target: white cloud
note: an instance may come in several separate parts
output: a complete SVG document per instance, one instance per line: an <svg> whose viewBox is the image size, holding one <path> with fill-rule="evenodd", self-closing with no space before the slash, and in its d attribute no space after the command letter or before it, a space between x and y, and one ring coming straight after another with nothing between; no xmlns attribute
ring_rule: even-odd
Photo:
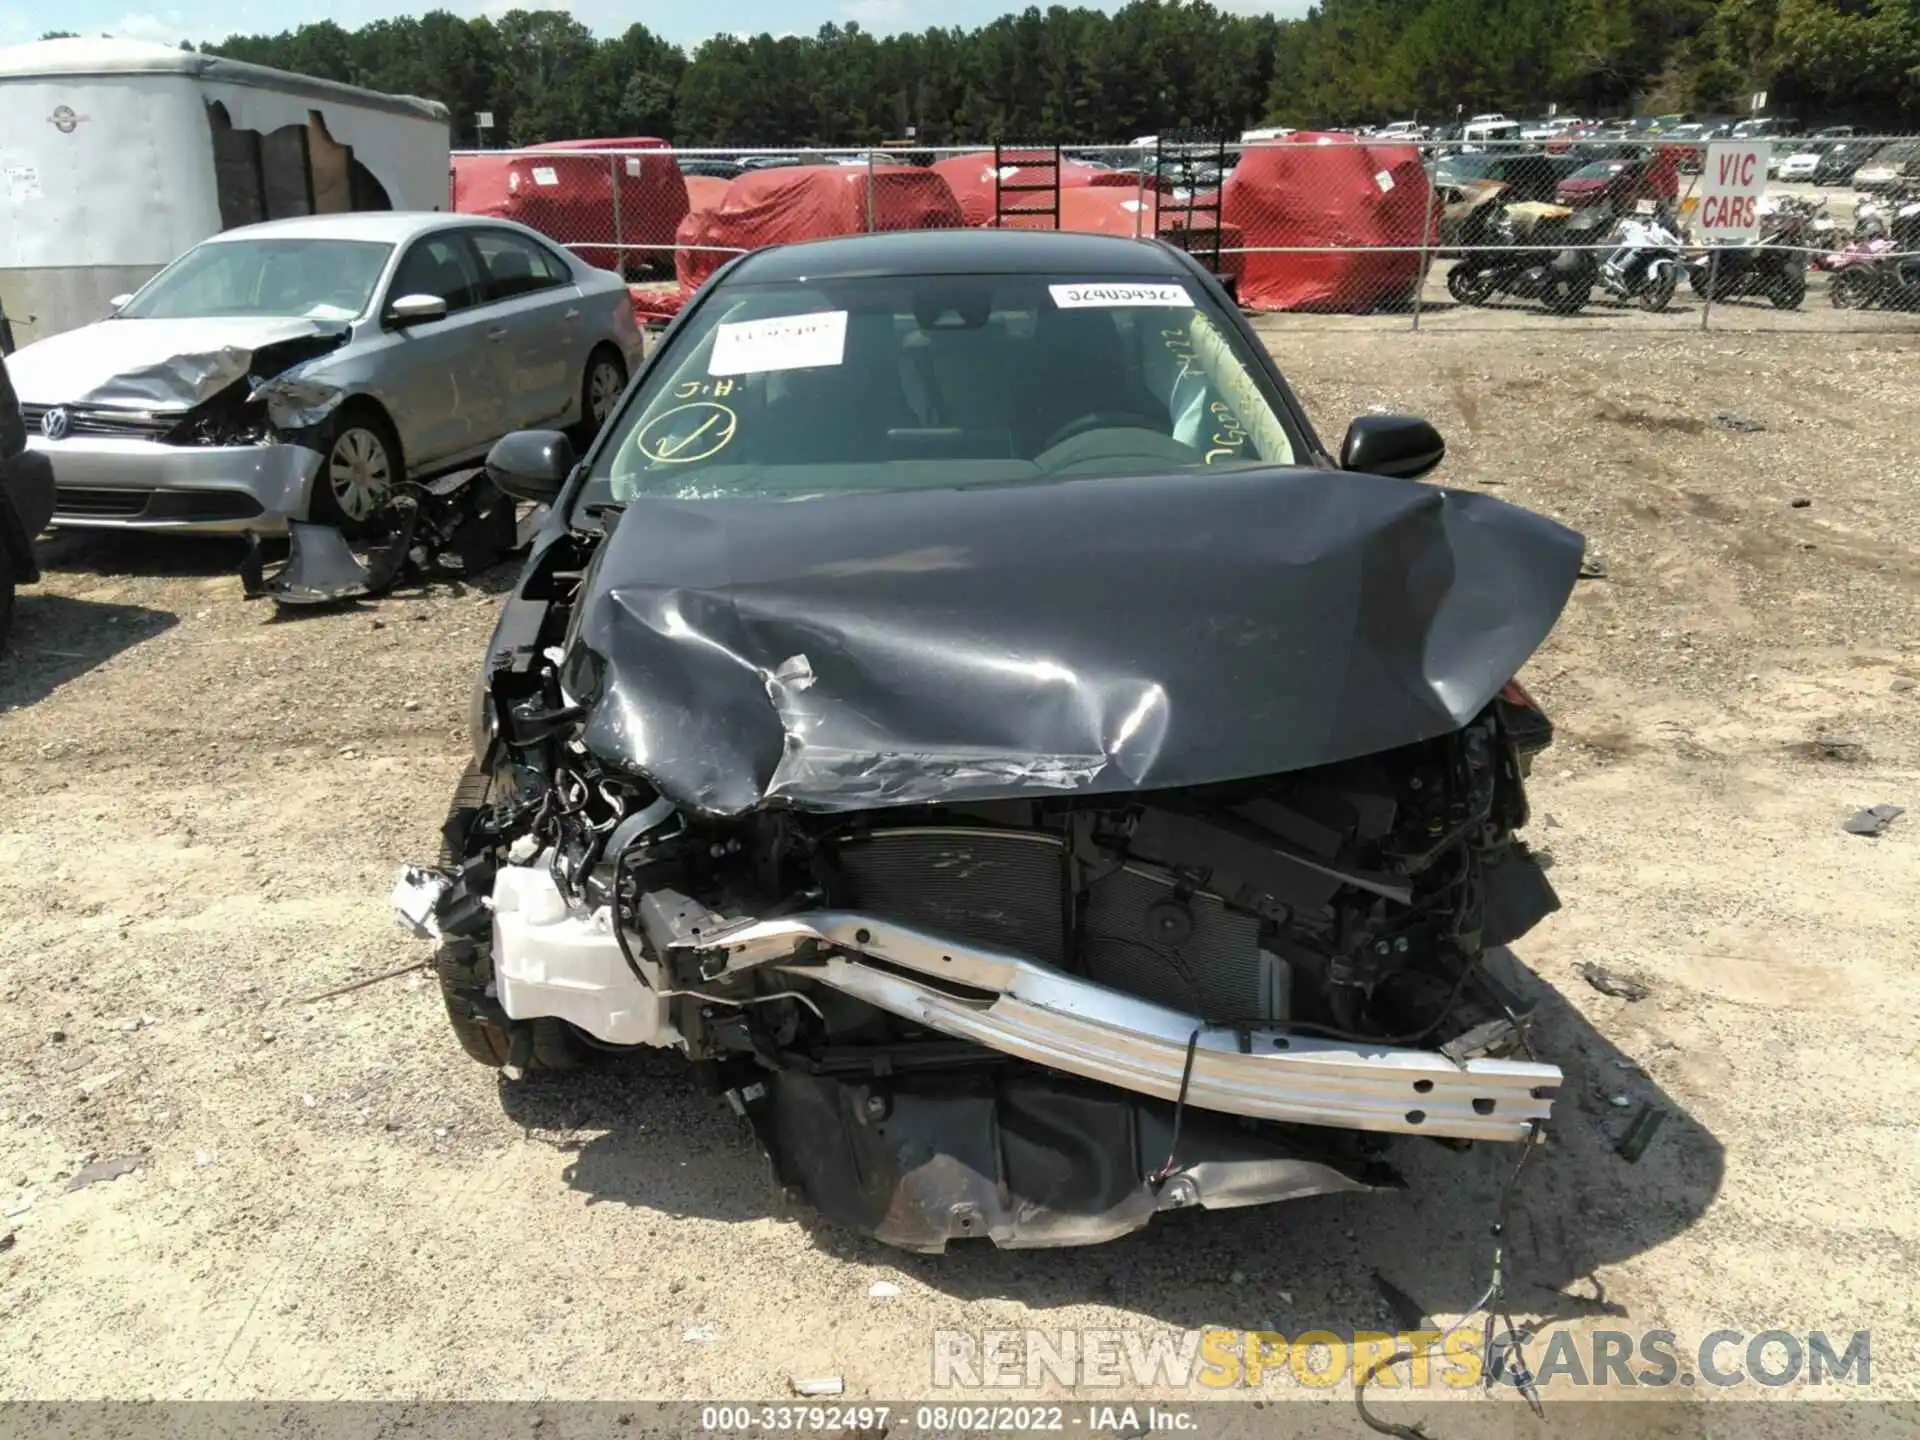
<svg viewBox="0 0 1920 1440"><path fill-rule="evenodd" d="M179 11L167 11L159 14L148 12L135 12L124 14L104 27L105 31L116 38L148 41L166 44L176 44L188 34Z"/></svg>

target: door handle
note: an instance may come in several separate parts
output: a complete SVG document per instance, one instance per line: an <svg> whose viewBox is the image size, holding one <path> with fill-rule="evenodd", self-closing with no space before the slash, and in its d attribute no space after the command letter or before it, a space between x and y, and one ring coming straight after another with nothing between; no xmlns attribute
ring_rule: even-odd
<svg viewBox="0 0 1920 1440"><path fill-rule="evenodd" d="M507 327L496 327L486 332L486 338L490 341L498 341L505 338L509 332Z"/></svg>

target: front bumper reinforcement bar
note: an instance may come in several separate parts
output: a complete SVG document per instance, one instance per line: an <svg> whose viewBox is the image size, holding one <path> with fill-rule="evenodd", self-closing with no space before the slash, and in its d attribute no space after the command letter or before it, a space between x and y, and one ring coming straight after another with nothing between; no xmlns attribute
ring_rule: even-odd
<svg viewBox="0 0 1920 1440"><path fill-rule="evenodd" d="M1474 1140L1523 1141L1534 1123L1546 1119L1563 1074L1553 1065L1485 1057L1458 1063L1436 1051L1341 1041L1288 1033L1282 1022L1229 1028L1139 999L1024 958L933 935L853 911L816 911L770 920L727 921L705 914L700 928L648 924L654 951L697 966L711 980L765 965L832 987L896 1015L1027 1061L1168 1101L1184 1096L1192 1107L1274 1121Z"/></svg>

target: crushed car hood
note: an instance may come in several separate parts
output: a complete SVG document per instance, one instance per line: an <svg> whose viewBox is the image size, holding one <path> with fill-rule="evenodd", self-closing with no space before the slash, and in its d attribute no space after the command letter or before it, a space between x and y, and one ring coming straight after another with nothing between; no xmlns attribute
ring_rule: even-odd
<svg viewBox="0 0 1920 1440"><path fill-rule="evenodd" d="M583 742L601 758L640 773L680 807L720 816L777 803L816 811L1183 787L1278 773L1380 751L1452 731L1471 720L1544 640L1577 579L1583 541L1573 530L1490 497L1407 481L1305 468L866 494L793 501L637 501L627 506L584 582L563 675L568 695L587 709Z"/></svg>
<svg viewBox="0 0 1920 1440"><path fill-rule="evenodd" d="M287 350L266 367L272 373L336 346L349 330L346 322L299 318L225 317L171 320L117 319L99 322L27 345L8 358L9 369L21 401L39 405L93 405L160 412L191 409L250 373L257 353L271 346Z"/></svg>

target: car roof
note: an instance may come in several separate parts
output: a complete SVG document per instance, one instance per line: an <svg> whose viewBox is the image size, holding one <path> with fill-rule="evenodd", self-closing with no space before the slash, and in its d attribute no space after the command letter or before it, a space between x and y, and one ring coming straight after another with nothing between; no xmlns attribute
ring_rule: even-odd
<svg viewBox="0 0 1920 1440"><path fill-rule="evenodd" d="M1176 252L1158 242L1084 233L1014 229L952 229L856 235L774 247L752 252L731 271L729 279L749 283L922 274L1079 274L1100 278L1124 276L1156 277L1179 276L1186 272L1186 263Z"/></svg>
<svg viewBox="0 0 1920 1440"><path fill-rule="evenodd" d="M511 222L476 216L465 216L435 211L357 212L287 218L258 223L223 231L209 237L204 243L218 243L269 236L276 238L358 240L400 244L428 231L451 227L476 228L489 226L522 229Z"/></svg>

